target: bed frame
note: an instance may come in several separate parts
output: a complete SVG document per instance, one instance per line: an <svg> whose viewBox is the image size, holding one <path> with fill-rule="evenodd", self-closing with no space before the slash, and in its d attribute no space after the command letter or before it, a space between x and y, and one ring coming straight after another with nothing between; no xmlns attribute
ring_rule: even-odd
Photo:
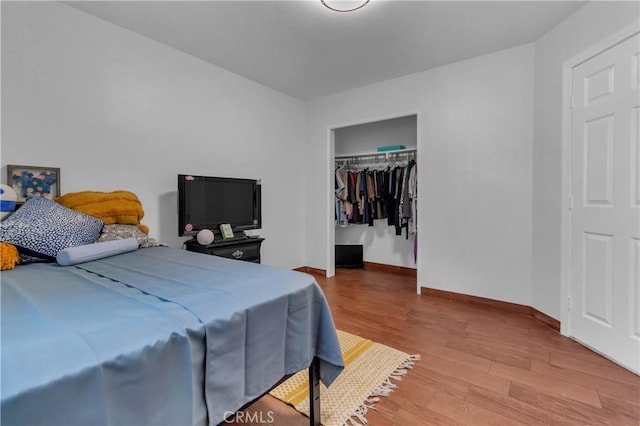
<svg viewBox="0 0 640 426"><path fill-rule="evenodd" d="M309 387L310 409L310 426L320 426L321 415L320 406L320 383L319 360L315 356L309 369Z"/></svg>
<svg viewBox="0 0 640 426"><path fill-rule="evenodd" d="M315 356L308 370L310 410L309 417L309 424L312 426L320 426L321 424L320 389L319 364L319 359ZM288 375L282 379L268 391L263 396L267 394L272 390L290 378L293 375ZM262 396L242 407L239 411L243 410L250 406L262 397Z"/></svg>

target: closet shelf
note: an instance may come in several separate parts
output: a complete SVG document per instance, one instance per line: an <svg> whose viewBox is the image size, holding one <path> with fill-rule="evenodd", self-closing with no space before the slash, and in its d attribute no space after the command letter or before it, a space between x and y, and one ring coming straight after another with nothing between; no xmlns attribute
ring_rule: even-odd
<svg viewBox="0 0 640 426"><path fill-rule="evenodd" d="M344 159L348 159L358 157L374 157L378 158L382 157L387 158L395 154L399 154L416 152L418 148L414 147L412 148L408 148L397 150L387 151L381 152L377 151L357 153L345 155L336 155L335 158L337 160Z"/></svg>

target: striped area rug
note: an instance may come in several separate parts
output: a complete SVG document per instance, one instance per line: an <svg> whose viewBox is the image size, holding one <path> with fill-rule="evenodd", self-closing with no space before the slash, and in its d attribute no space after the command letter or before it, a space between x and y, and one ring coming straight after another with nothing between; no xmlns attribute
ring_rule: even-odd
<svg viewBox="0 0 640 426"><path fill-rule="evenodd" d="M321 421L324 426L358 425L366 422L366 412L378 401L380 396L388 396L396 386L390 379L400 380L420 357L416 355L410 355L390 347L338 330L338 336L345 366L343 371L328 389L321 384ZM308 371L303 370L290 378L270 392L272 396L287 403L303 414L309 416Z"/></svg>

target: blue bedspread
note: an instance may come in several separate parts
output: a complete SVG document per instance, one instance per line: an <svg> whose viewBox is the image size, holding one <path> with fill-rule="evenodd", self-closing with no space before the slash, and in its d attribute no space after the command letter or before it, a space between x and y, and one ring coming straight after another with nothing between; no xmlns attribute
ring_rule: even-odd
<svg viewBox="0 0 640 426"><path fill-rule="evenodd" d="M185 425L202 423L217 424L229 413L264 393L282 377L308 367L314 355L321 359L321 380L329 385L342 369L342 360L332 318L323 294L313 278L302 273L161 247L154 247L70 267L61 267L55 264L37 264L21 266L2 274L2 381L2 424L68 424Z"/></svg>

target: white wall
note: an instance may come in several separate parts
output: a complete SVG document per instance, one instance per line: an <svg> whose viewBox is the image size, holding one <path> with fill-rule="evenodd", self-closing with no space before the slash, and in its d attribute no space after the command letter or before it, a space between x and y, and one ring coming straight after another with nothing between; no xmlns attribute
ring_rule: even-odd
<svg viewBox="0 0 640 426"><path fill-rule="evenodd" d="M418 158L419 170L418 239L419 243L418 282L423 286L529 305L531 298L531 219L533 103L533 45L529 44L454 64L342 93L310 102L307 109L307 194L314 194L307 199L307 264L321 269L327 266L326 225L333 217L328 195L331 188L328 140L329 130L345 123L358 123L418 112Z"/></svg>
<svg viewBox="0 0 640 426"><path fill-rule="evenodd" d="M172 245L180 245L177 235L177 173L185 173L263 179L263 229L256 232L267 238L263 245L263 262L290 268L305 265L305 245L300 236L304 234L305 182L304 164L289 159L302 157L304 150L305 105L300 101L57 2L2 2L2 179L6 180L6 163L61 167L61 192L127 189L139 195L145 210L144 223L150 227L152 236Z"/></svg>
<svg viewBox="0 0 640 426"><path fill-rule="evenodd" d="M562 115L562 71L563 63L593 45L640 19L640 2L610 2L589 2L554 29L535 42L535 104L533 166L533 228L532 269L532 307L557 319L561 319L561 213L567 202L561 199L562 141L561 119Z"/></svg>

